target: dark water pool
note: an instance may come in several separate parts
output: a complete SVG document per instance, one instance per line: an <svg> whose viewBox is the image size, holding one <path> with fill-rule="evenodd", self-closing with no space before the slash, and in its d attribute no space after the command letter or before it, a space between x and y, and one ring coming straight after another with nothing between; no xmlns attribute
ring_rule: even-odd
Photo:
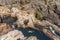
<svg viewBox="0 0 60 40"><path fill-rule="evenodd" d="M45 34L34 29L26 28L28 29L19 28L15 28L23 32L24 36L28 37L31 36L35 36L40 40L52 40L50 38L45 35ZM30 32L29 33L29 31L30 31Z"/></svg>

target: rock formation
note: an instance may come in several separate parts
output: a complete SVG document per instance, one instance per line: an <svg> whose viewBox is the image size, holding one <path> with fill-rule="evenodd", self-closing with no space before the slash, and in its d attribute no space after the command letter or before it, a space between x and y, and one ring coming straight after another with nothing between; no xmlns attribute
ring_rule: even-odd
<svg viewBox="0 0 60 40"><path fill-rule="evenodd" d="M1 40L37 40L37 38L33 36L29 37L24 37L24 36L22 32L17 30L12 30L14 31L10 31L10 32L6 34L1 37Z"/></svg>
<svg viewBox="0 0 60 40"><path fill-rule="evenodd" d="M8 33L8 32L13 30L13 28L11 28L8 24L4 23L2 24L0 24L0 36L4 34Z"/></svg>
<svg viewBox="0 0 60 40"><path fill-rule="evenodd" d="M51 40L60 40L60 37L56 36L54 32L57 32L60 33L60 4L59 3L60 3L60 0L15 0L13 1L13 0L0 0L0 16L1 18L0 19L1 25L2 23L7 23L7 22L4 21L4 17L6 19L7 18L8 19L8 18L12 18L13 19L13 18L15 19L15 18L18 18L13 22L11 24L9 24L10 22L8 21L8 25L12 26L11 25L14 25L15 28L15 25L18 25L18 27L22 27L22 28L32 28L32 29L35 29L41 31L46 34L45 35L47 35L48 37L51 38ZM36 15L40 14L39 16ZM52 32L54 30L54 32ZM9 17L7 18L7 17ZM4 27L3 28L4 29ZM51 29L53 29L51 30ZM10 19L9 19L10 20ZM6 26L6 25L5 26ZM2 26L1 26L2 27ZM9 27L9 26L8 26ZM12 27L13 28L13 27ZM1 29L0 29L1 30ZM9 29L8 29L9 30ZM5 31L4 32L5 32Z"/></svg>

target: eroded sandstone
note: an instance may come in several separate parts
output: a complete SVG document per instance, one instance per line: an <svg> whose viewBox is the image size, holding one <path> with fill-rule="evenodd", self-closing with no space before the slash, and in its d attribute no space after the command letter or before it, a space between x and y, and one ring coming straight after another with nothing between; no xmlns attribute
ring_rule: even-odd
<svg viewBox="0 0 60 40"><path fill-rule="evenodd" d="M60 1L59 0L34 0L32 1L32 0L14 0L13 2L12 0L0 0L0 15L2 19L0 21L2 21L3 20L4 16L7 16L7 17L10 16L10 17L17 17L17 19L14 24L18 25L18 27L22 27L22 28L32 28L44 32L47 36L50 37L51 39L53 39L53 40L60 40L60 38L56 37L55 35L53 35L53 33L51 33L51 30L49 30L49 26L52 26L52 28L54 28L55 31L57 31L58 33L60 33L60 28L59 27L60 27L60 4L59 3L60 3ZM11 25L13 25L13 23L11 23L11 25L9 26L9 24L2 24L2 23L4 23L4 22L1 22L1 25L0 26L1 26L0 32L1 32L1 35L6 33L11 30L12 28L10 28ZM43 20L39 20L35 17L38 10L42 15L43 16ZM53 35L53 37L52 36L50 36L50 34ZM27 22L26 20L28 20ZM45 31L44 29L46 29ZM48 33L47 30L48 30ZM35 25L37 25L35 26ZM14 27L16 27L14 26ZM7 29L5 30L5 29ZM18 5L17 4L18 4ZM10 20L10 19L9 19ZM6 22L5 22L6 23ZM43 29L43 30L42 29ZM46 32L45 32L46 31ZM50 33L49 32L50 32ZM55 39L56 38L56 39Z"/></svg>

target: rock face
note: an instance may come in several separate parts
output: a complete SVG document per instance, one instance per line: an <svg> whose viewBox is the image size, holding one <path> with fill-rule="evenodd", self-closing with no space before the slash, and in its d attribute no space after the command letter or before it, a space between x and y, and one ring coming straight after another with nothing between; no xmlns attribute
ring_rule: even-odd
<svg viewBox="0 0 60 40"><path fill-rule="evenodd" d="M9 16L10 14L10 10L5 6L0 6L0 16Z"/></svg>
<svg viewBox="0 0 60 40"><path fill-rule="evenodd" d="M14 16L18 16L17 18L19 19L19 21L18 21L19 23L18 23L20 25L21 24L21 25L24 25L23 21L25 20L28 19L28 17L29 17L29 19L30 19L30 17L34 17L32 18L33 22L34 22L35 19L35 13L36 13L36 11L40 11L43 17L43 19L48 21L58 26L60 25L60 10L59 10L60 8L59 8L59 5L60 5L59 3L60 3L60 1L59 0L56 1L56 0L34 0L32 1L32 0L14 0L13 2L12 0L4 0L2 1L2 0L0 0L0 3L1 3L7 6L7 7L0 7L1 9L3 9L1 10L2 13L2 15L5 15L6 14L7 15L7 14L10 14ZM10 10L8 9L10 7L11 9ZM18 8L14 8L14 7L18 7ZM5 14L3 14L3 11ZM24 16L24 17L21 17L21 16ZM20 18L22 21L20 21ZM31 10L33 10L33 12ZM12 11L12 13L10 13ZM23 14L25 14L25 16ZM32 24L31 26L33 26ZM7 10L4 9L7 9ZM18 4L18 6L17 5ZM2 10L4 10L2 11ZM22 14L22 13L24 13ZM47 14L45 15L45 14ZM27 16L27 15L29 15ZM23 19L25 19L23 20ZM9 6L10 5L10 6ZM6 11L6 12L5 11ZM7 13L7 14L6 14ZM21 14L21 15L20 14ZM30 14L31 14L31 15ZM30 15L30 16L29 16ZM30 20L29 20L30 21ZM20 21L20 22L19 22ZM21 22L21 23L20 22ZM30 24L29 25L30 25Z"/></svg>
<svg viewBox="0 0 60 40"><path fill-rule="evenodd" d="M33 27L33 23L35 19L34 9L33 11L33 9L25 11L23 11L17 8L13 7L12 10L12 14L11 15L12 17L17 16L18 20L17 21L18 26L22 27L20 26L21 24L23 28L28 27L26 26L31 27ZM28 21L29 22L25 23L26 19ZM33 21L32 22L32 20L33 20Z"/></svg>
<svg viewBox="0 0 60 40"><path fill-rule="evenodd" d="M32 1L32 0L28 0L29 2L27 3L26 0L22 0L21 2L23 2L23 3L20 3L22 5L17 9L16 8L14 9L12 5L12 11L13 11L13 15L17 16L16 15L18 13L19 15L18 16L20 17L20 14L22 14L24 17L21 17L21 21L24 18L24 19L28 19L29 16L30 14L34 17L32 19L34 23L34 20L35 18L34 18L35 16L34 15L36 14L36 11L40 11L43 17L43 20L46 20L56 25L59 26L60 23L60 10L59 10L60 9L59 6L60 4L59 4L59 0L56 1L56 0L45 0L45 1L44 0L34 0ZM19 24L25 24L23 22ZM33 12L31 10L33 10ZM20 13L19 11L21 11ZM23 14L25 14L25 16ZM30 13L30 14L27 13ZM18 11L18 10L20 10ZM18 18L20 20L20 19ZM19 2L18 2L19 3ZM16 10L15 9L16 9ZM16 11L17 10L17 11ZM22 13L23 13L23 14ZM32 14L31 13L32 13ZM27 15L28 15L28 16ZM24 17L25 17L25 18ZM24 21L24 20L23 20Z"/></svg>
<svg viewBox="0 0 60 40"><path fill-rule="evenodd" d="M16 36L19 34L19 37L16 37L19 38L19 37L22 37L20 36L20 32L19 31L17 32L17 31L12 31L13 32L13 36L12 36L12 33L11 36L9 35L10 33L9 31L13 30L13 28L9 27L15 23L16 24L18 25L18 27L22 27L22 28L32 28L37 30L38 29L39 31L41 30L42 31L51 38L55 40L60 40L60 38L56 37L55 35L53 35L53 33L51 33L49 34L49 32L52 32L49 30L49 26L52 26L55 31L57 31L58 33L60 33L60 28L59 27L60 27L60 0L0 0L0 22L1 24L0 24L0 35L2 35L2 34L6 34L5 36L8 37L6 40L10 40L11 37L11 40L16 40L16 38L13 38L15 33L16 32L17 35ZM11 25L9 26L8 22L7 22L8 20L10 20L9 22L11 21L11 18L7 18L9 15L10 17L17 17L17 20L16 21L14 21L14 23L13 22L11 22ZM41 21L41 20L39 20L36 18L36 15L38 10L42 14L42 18L43 20ZM32 37L29 38L27 40L30 40L30 38L31 38L31 40L35 40L34 38L32 39ZM44 29L46 29L46 31L48 30L49 32L45 32L45 30ZM3 20L5 20L6 19L7 21L5 21L3 22ZM53 37L49 35L52 34L53 36ZM2 38L2 40L6 37ZM3 23L6 23L6 24L3 24ZM35 24L37 25L35 26ZM7 32L9 32L8 34ZM23 34L21 34L22 36ZM6 36L6 35L8 35L8 36ZM23 38L25 37L23 36ZM12 26L15 27L15 26ZM55 39L55 38L57 38ZM18 39L18 40L20 40ZM6 33L7 33L7 34ZM47 34L48 33L48 34ZM11 36L12 36L12 37ZM55 37L55 38L54 38ZM24 40L25 40L25 39Z"/></svg>
<svg viewBox="0 0 60 40"><path fill-rule="evenodd" d="M11 28L8 24L4 23L2 24L0 24L0 35L2 35L8 33L8 32L13 30L13 28Z"/></svg>
<svg viewBox="0 0 60 40"><path fill-rule="evenodd" d="M33 36L29 37L30 38L24 37L24 36L22 32L17 30L12 30L14 31L10 31L10 32L6 34L1 37L1 40L37 40L37 38Z"/></svg>
<svg viewBox="0 0 60 40"><path fill-rule="evenodd" d="M1 40L16 40L20 38L21 39L25 38L24 37L24 36L21 31L16 30L12 30L14 31L11 31L5 35L3 35Z"/></svg>

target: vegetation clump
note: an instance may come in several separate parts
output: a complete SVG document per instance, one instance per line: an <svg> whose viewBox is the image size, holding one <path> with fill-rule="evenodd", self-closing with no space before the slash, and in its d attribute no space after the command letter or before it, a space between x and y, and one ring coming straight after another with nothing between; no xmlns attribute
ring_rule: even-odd
<svg viewBox="0 0 60 40"><path fill-rule="evenodd" d="M43 17L40 11L37 11L36 16L37 19L39 20L43 20Z"/></svg>

